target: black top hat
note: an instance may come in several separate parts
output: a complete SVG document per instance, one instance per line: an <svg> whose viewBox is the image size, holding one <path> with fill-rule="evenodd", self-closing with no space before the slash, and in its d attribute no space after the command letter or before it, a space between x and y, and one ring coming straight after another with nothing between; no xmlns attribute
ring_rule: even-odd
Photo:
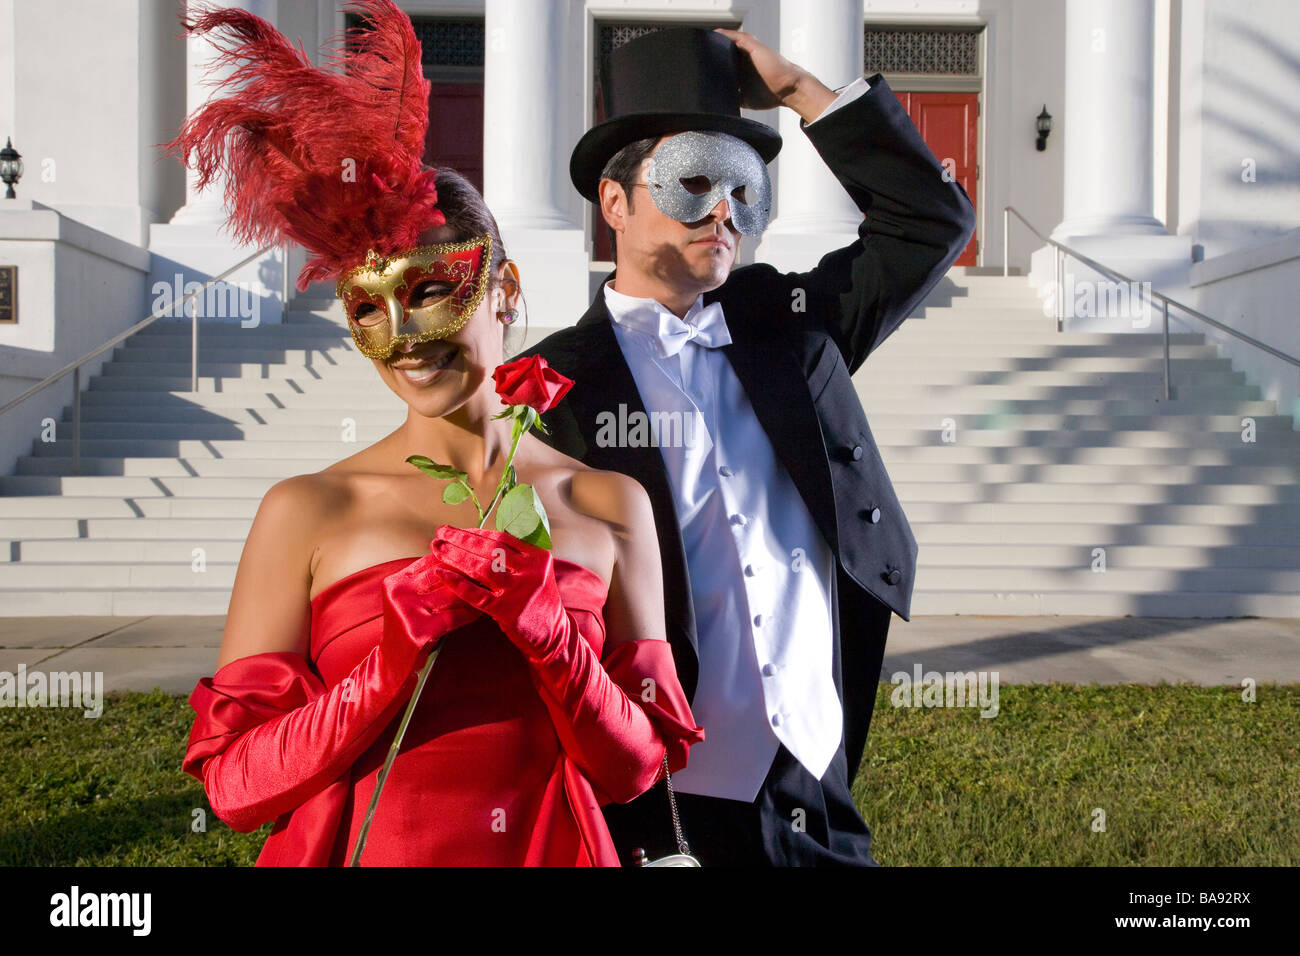
<svg viewBox="0 0 1300 956"><path fill-rule="evenodd" d="M637 139L692 130L722 131L748 142L767 163L777 156L782 144L781 136L770 126L740 117L741 88L758 81L748 55L723 34L698 28L670 28L639 37L612 51L601 70L601 91L606 120L586 132L575 146L570 163L570 177L580 194L592 202L598 202L597 184L606 162L623 147Z"/></svg>

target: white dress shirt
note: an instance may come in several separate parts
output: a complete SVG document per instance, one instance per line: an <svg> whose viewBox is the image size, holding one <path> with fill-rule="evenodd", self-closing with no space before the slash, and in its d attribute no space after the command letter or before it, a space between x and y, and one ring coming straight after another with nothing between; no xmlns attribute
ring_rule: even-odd
<svg viewBox="0 0 1300 956"><path fill-rule="evenodd" d="M686 555L698 640L699 676L691 704L695 721L705 729L706 741L693 747L687 767L673 778L674 788L683 792L753 802L782 743L815 778L821 779L838 748L843 730L842 707L833 682L831 595L836 560L790 476L778 458L721 346L731 342L720 302L705 306L702 294L682 319L653 299L626 296L605 283L603 294L617 340L647 411L659 426L679 418L681 428L651 426L648 437L660 448L669 477ZM868 89L865 78L848 85L822 115L848 102Z"/></svg>

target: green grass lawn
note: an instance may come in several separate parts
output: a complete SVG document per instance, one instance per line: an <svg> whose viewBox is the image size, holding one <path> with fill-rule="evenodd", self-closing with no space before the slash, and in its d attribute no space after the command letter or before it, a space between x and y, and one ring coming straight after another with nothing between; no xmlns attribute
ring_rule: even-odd
<svg viewBox="0 0 1300 956"><path fill-rule="evenodd" d="M1300 685L1261 686L1255 703L1244 703L1237 688L1039 685L1001 687L999 716L982 719L973 708L894 708L883 684L854 798L874 833L873 852L884 865L1296 865L1300 858ZM77 708L0 709L0 865L252 865L271 825L251 834L234 833L211 813L199 783L178 770L192 719L185 697L158 693L106 694L102 717L87 720ZM191 830L195 809L206 811L206 832ZM1094 830L1097 808L1105 813L1105 832Z"/></svg>

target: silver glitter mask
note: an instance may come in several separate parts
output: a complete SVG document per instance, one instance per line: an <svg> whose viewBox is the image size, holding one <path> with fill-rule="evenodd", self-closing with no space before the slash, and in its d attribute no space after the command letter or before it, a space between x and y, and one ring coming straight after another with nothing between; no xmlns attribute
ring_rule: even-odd
<svg viewBox="0 0 1300 956"><path fill-rule="evenodd" d="M714 131L687 131L664 139L651 158L648 174L649 194L659 210L670 218L686 223L701 221L723 199L727 200L731 220L740 234L759 236L768 224L771 201L771 184L766 165L753 147L737 137ZM692 181L693 191L683 184L683 180Z"/></svg>

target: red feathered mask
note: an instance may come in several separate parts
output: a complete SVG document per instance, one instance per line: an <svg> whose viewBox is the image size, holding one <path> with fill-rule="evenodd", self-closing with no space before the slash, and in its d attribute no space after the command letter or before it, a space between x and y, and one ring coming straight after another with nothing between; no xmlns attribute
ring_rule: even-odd
<svg viewBox="0 0 1300 956"><path fill-rule="evenodd" d="M369 21L369 28L348 31L344 50L325 54L340 73L316 67L265 19L239 9L208 9L195 19L182 21L188 34L207 34L216 51L216 63L233 71L217 85L212 99L190 116L167 150L196 168L200 189L223 176L230 231L237 241L254 245L292 240L312 254L296 280L300 292L311 282L334 278L364 260L369 249L384 256L417 246L424 230L446 223L436 206L435 171L423 166L430 85L421 72L421 48L409 18L389 0L355 0L345 7Z"/></svg>

